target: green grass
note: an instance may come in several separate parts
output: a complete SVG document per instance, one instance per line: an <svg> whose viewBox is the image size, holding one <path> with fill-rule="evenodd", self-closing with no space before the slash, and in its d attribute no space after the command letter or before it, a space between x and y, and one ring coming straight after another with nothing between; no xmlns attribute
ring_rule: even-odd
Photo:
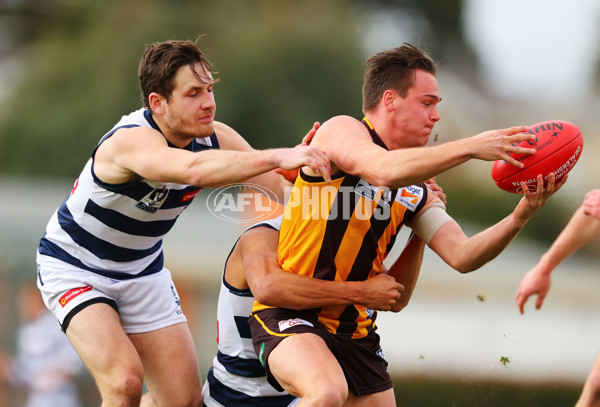
<svg viewBox="0 0 600 407"><path fill-rule="evenodd" d="M574 406L579 396L583 383L579 386L556 384L538 384L534 385L490 382L480 382L468 380L444 380L438 379L401 377L394 379L395 386L394 390L398 407L519 407L523 406L532 407Z"/></svg>

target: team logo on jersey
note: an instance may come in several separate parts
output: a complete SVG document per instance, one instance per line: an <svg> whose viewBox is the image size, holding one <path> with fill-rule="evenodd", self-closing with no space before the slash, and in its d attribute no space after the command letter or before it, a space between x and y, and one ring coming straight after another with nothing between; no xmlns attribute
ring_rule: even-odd
<svg viewBox="0 0 600 407"><path fill-rule="evenodd" d="M408 209L413 212L416 210L418 204L424 195L424 191L422 187L412 185L407 187L402 188L397 196L397 201Z"/></svg>
<svg viewBox="0 0 600 407"><path fill-rule="evenodd" d="M287 329L299 325L306 325L311 327L315 327L314 326L311 322L304 320L300 318L292 318L294 319L290 319L283 321L278 322L280 332L282 332Z"/></svg>
<svg viewBox="0 0 600 407"><path fill-rule="evenodd" d="M166 197L169 191L169 190L166 186L161 184L156 187L155 189L136 204L136 207L150 213L154 213L160 208Z"/></svg>
<svg viewBox="0 0 600 407"><path fill-rule="evenodd" d="M92 291L92 287L93 286L89 285L85 287L83 287L75 288L68 291L61 297L59 298L59 302L62 307L64 308L68 303L69 302L76 297L88 291Z"/></svg>
<svg viewBox="0 0 600 407"><path fill-rule="evenodd" d="M391 198L392 194L388 188L381 188L370 184L366 181L364 179L360 179L358 183L354 188L354 192L359 195L369 200L374 202L380 189L383 189L383 193L378 203L384 206L389 206L391 202Z"/></svg>

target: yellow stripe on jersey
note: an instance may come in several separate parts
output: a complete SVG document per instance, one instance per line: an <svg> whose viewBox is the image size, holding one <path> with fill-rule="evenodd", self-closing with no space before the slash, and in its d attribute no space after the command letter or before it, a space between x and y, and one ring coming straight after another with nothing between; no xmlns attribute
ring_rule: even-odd
<svg viewBox="0 0 600 407"><path fill-rule="evenodd" d="M278 260L285 271L330 281L363 281L382 271L383 262L402 224L416 214L426 200L427 193L424 185L407 187L392 191L374 186L356 176L340 173L329 184L321 178L307 176L301 172L296 181L282 220L278 250ZM304 311L316 317L331 333L359 338L366 336L374 327L375 314L369 314L363 305L330 306ZM255 302L253 312L270 307ZM375 142L377 137L372 134Z"/></svg>
<svg viewBox="0 0 600 407"><path fill-rule="evenodd" d="M336 281L346 281L346 280L360 249L360 245L357 245L356 242L362 242L366 233L367 233L371 226L370 220L384 191L380 189L377 193L375 200L371 201L363 197L360 198L355 210L349 222L343 239L335 258L335 262L337 270L336 277Z"/></svg>

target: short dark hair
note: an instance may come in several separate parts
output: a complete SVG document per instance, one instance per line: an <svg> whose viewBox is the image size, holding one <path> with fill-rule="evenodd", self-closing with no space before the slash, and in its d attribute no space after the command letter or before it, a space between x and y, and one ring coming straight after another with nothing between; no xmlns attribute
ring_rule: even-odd
<svg viewBox="0 0 600 407"><path fill-rule="evenodd" d="M174 78L177 72L182 66L189 65L197 79L203 83L207 83L210 79L203 73L196 72L195 63L200 63L204 71L212 73L212 65L201 50L197 46L195 42L189 40L183 41L170 41L158 42L146 46L144 54L140 61L138 72L140 82L142 101L146 108L150 108L149 103L149 95L154 91L169 100L175 85Z"/></svg>
<svg viewBox="0 0 600 407"><path fill-rule="evenodd" d="M367 59L362 91L363 97L363 112L366 112L376 106L384 92L389 89L397 91L401 97L405 97L414 82L414 75L411 74L416 70L423 70L435 75L437 68L435 62L427 52L405 42L402 46L386 51L380 52Z"/></svg>

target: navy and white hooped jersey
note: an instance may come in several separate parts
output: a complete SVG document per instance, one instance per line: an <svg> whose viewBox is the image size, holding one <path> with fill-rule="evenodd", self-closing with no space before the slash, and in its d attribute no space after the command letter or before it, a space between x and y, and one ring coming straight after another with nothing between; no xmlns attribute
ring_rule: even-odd
<svg viewBox="0 0 600 407"><path fill-rule="evenodd" d="M50 266L64 263L108 277L122 280L152 274L163 269L163 238L172 227L180 214L192 201L201 188L194 186L152 181L141 179L120 184L103 183L94 173L94 155L99 145L121 128L148 127L161 131L147 109L139 109L121 119L99 142L76 182L69 196L51 217L38 249L38 263ZM214 133L210 137L194 139L185 149L194 152L220 147Z"/></svg>
<svg viewBox="0 0 600 407"><path fill-rule="evenodd" d="M240 290L228 284L223 275L218 304L217 319L218 337L218 352L209 371L202 391L204 404L208 407L234 406L263 407L282 407L295 405L300 400L284 392L280 392L273 388L267 381L264 368L259 361L253 347L248 319L254 302L254 297L249 289ZM281 216L275 219L258 223L252 226L248 230L259 227L267 227L276 230L280 230Z"/></svg>

